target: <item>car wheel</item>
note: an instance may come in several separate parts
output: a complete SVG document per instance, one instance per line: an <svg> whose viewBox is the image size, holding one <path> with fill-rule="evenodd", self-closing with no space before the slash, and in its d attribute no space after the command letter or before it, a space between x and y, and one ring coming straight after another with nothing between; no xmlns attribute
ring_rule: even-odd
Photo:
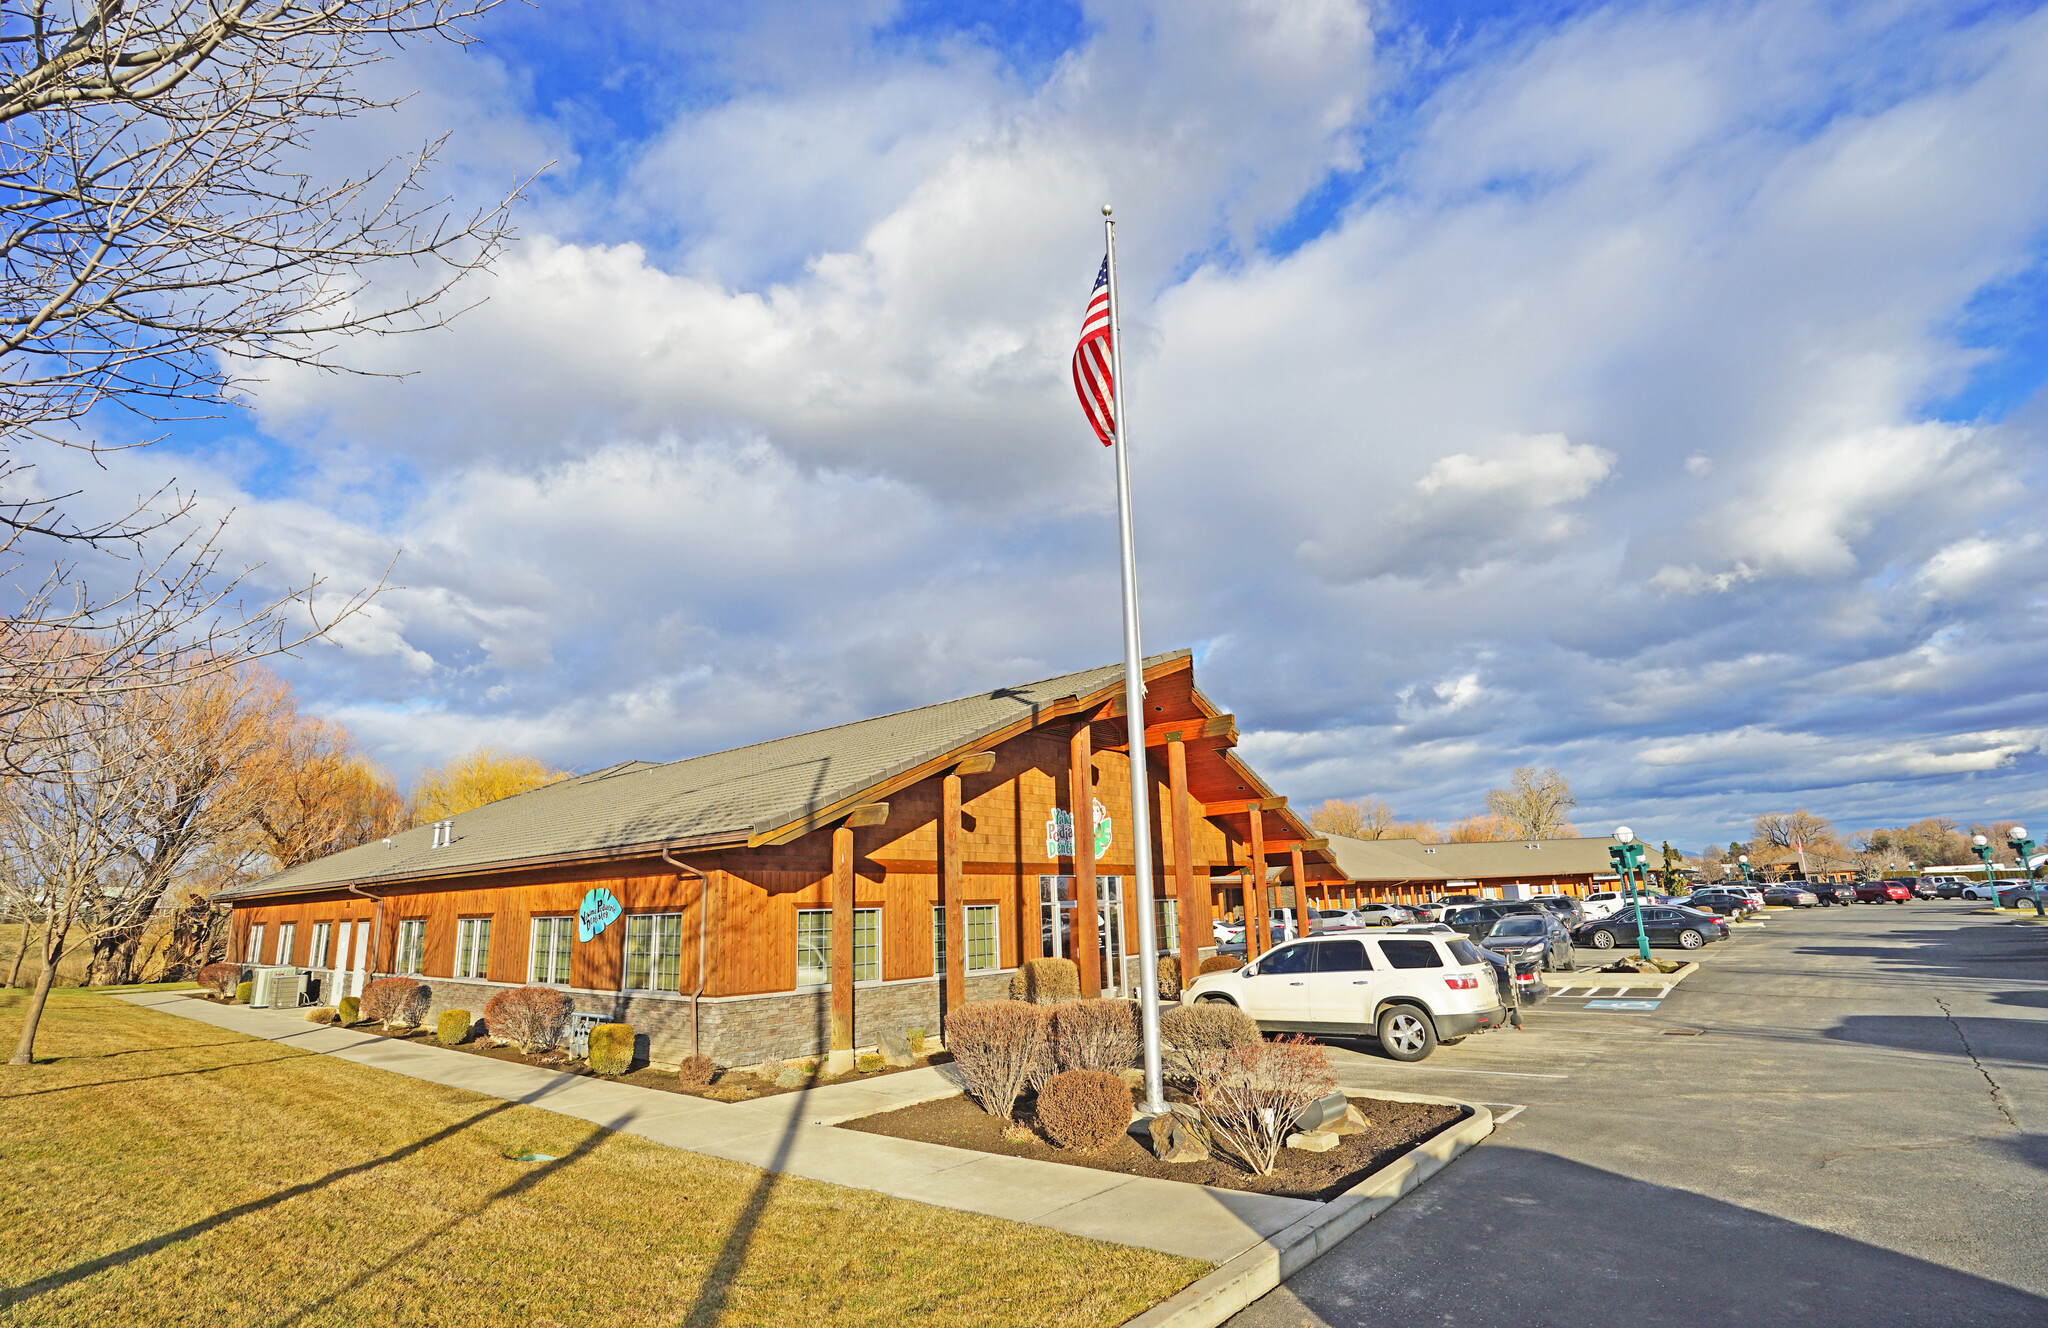
<svg viewBox="0 0 2048 1328"><path fill-rule="evenodd" d="M1703 938L1698 931L1688 928L1678 934L1678 943L1682 948L1690 950L1699 948L1703 943Z"/></svg>
<svg viewBox="0 0 2048 1328"><path fill-rule="evenodd" d="M1594 948L1602 950L1612 949L1615 945L1615 935L1610 931L1602 929L1593 932L1589 938Z"/></svg>
<svg viewBox="0 0 2048 1328"><path fill-rule="evenodd" d="M1565 957L1562 967L1563 971L1568 972L1576 972L1576 965L1575 950L1568 950Z"/></svg>
<svg viewBox="0 0 2048 1328"><path fill-rule="evenodd" d="M1383 1051L1393 1059L1406 1062L1418 1061L1427 1057L1437 1044L1432 1022L1420 1011L1410 1006L1396 1006L1388 1009L1381 1016L1377 1026L1378 1037Z"/></svg>

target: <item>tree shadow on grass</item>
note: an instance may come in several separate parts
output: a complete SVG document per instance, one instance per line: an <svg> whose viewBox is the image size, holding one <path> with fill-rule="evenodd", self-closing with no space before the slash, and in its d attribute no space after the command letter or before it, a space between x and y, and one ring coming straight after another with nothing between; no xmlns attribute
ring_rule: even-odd
<svg viewBox="0 0 2048 1328"><path fill-rule="evenodd" d="M295 1052L284 1056L265 1057L243 1062L234 1062L191 1069L117 1079L95 1080L24 1091L17 1093L0 1093L0 1102L9 1102L37 1096L79 1091L110 1086L217 1073L224 1071L304 1059L301 1054Z"/></svg>
<svg viewBox="0 0 2048 1328"><path fill-rule="evenodd" d="M326 1175L241 1204L177 1229L75 1265L60 1272L16 1287L0 1289L0 1311L200 1236L225 1225L293 1199L412 1156L519 1104L501 1101L379 1157L330 1172Z"/></svg>

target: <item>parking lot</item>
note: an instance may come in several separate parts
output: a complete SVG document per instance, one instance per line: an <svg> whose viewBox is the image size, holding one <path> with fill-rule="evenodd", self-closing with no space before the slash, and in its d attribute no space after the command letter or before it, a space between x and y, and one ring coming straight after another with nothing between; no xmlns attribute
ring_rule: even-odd
<svg viewBox="0 0 2048 1328"><path fill-rule="evenodd" d="M1414 1065L1388 1061L1368 1042L1332 1049L1346 1087L1418 1090L1501 1104L1506 1121L1488 1142L1232 1322L1245 1328L1322 1324L1673 1324L2048 1324L2048 928L1957 901L1916 901L1907 905L1768 911L1763 922L1694 954L1700 971L1670 990L1560 994L1526 1015L1524 1030L1480 1034Z"/></svg>

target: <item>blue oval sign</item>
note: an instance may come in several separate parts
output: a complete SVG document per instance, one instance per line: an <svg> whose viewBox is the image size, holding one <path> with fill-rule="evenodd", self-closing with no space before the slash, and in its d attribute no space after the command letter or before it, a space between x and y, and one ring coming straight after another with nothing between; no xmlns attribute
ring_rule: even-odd
<svg viewBox="0 0 2048 1328"><path fill-rule="evenodd" d="M578 929L579 941L587 943L601 933L622 915L622 904L609 890L600 887L591 890L583 897L578 910Z"/></svg>

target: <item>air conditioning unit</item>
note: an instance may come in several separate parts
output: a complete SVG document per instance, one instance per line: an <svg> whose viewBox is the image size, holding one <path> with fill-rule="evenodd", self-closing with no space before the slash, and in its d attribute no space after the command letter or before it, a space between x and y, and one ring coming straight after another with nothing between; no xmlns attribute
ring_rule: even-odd
<svg viewBox="0 0 2048 1328"><path fill-rule="evenodd" d="M255 1008L296 1007L304 982L304 975L300 970L290 967L268 966L255 968L252 974L251 1006Z"/></svg>

